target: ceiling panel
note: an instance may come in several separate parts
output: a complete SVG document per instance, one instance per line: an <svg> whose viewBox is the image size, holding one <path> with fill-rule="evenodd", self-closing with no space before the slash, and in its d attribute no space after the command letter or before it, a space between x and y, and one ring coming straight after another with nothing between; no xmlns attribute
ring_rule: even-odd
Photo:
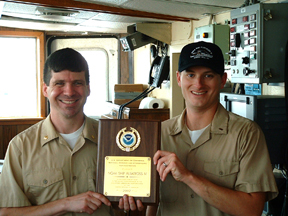
<svg viewBox="0 0 288 216"><path fill-rule="evenodd" d="M24 28L23 27L29 26L29 29L36 29L50 31L54 31L63 28L63 31L87 31L103 33L125 33L127 29L127 26L141 22L173 22L165 20L165 15L184 17L191 19L200 19L204 17L204 14L217 14L237 8L244 4L244 0L77 0L75 1L111 6L119 8L160 14L161 19L135 17L118 15L106 13L102 13L84 10L79 10L72 16L66 16L54 14L46 15L41 15L37 10L37 6L33 5L17 3L13 3L9 1L5 1L2 11L0 22L0 26L9 26L9 22L14 27Z"/></svg>
<svg viewBox="0 0 288 216"><path fill-rule="evenodd" d="M93 2L99 4L116 6L120 8L124 8L128 9L144 11L155 13L163 14L167 14L177 16L181 16L198 19L202 17L203 11L206 13L216 14L225 11L237 8L245 2L242 0L212 0L214 1L208 0L158 0L118 0L120 1L114 0L80 0L78 1Z"/></svg>
<svg viewBox="0 0 288 216"><path fill-rule="evenodd" d="M195 4L202 5L207 5L223 7L231 8L235 8L239 7L243 4L245 0L218 0L214 1L208 0L171 0L171 2L179 2L188 4L192 4L197 5ZM154 0L157 1L166 1L164 0Z"/></svg>
<svg viewBox="0 0 288 216"><path fill-rule="evenodd" d="M203 12L216 13L218 13L224 10L228 10L220 7L207 6L199 5L194 5L183 3L176 2L172 1L158 1L152 0L140 1L136 0L138 1L133 1L129 2L129 7L125 7L127 8L136 10L140 8L144 11L147 11L155 13L164 14L162 15L167 14L175 16L182 16L190 18L199 18L201 17ZM128 3L124 5L128 5Z"/></svg>
<svg viewBox="0 0 288 216"><path fill-rule="evenodd" d="M91 19L96 20L109 21L119 23L119 22L128 23L146 22L167 22L169 21L162 20L148 19L150 18L133 17L125 16L102 13L99 13L99 14Z"/></svg>

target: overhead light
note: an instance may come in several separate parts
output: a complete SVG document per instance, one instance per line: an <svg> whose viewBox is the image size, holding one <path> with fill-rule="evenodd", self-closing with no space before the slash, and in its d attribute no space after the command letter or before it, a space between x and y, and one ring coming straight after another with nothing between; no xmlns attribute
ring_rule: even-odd
<svg viewBox="0 0 288 216"><path fill-rule="evenodd" d="M74 10L70 10L54 8L41 7L37 7L36 10L35 14L43 15L48 16L58 16L71 17L75 16L81 12Z"/></svg>

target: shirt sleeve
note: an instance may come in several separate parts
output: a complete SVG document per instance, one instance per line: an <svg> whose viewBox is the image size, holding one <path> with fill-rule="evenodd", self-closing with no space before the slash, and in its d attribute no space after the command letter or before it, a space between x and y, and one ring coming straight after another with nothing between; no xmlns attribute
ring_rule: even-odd
<svg viewBox="0 0 288 216"><path fill-rule="evenodd" d="M250 122L248 126L243 128L238 138L240 147L239 155L240 161L240 171L238 174L235 186L235 189L241 191L249 193L254 192L267 192L267 200L270 200L274 198L278 195L278 191L273 172L273 169L270 160L269 154L266 143L264 134L258 125L254 122Z"/></svg>
<svg viewBox="0 0 288 216"><path fill-rule="evenodd" d="M19 148L17 147L16 142L21 141L15 137L9 144L6 154L3 168L2 172L0 176L0 207L14 207L31 206L31 204L26 196L24 192L22 171L21 166L22 168L22 154Z"/></svg>

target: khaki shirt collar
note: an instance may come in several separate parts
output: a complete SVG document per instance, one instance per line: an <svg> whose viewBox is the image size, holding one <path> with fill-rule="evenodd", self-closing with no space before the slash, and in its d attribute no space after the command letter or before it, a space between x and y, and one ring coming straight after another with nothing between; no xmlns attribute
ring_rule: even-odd
<svg viewBox="0 0 288 216"><path fill-rule="evenodd" d="M43 146L53 140L60 137L59 133L55 130L54 126L51 121L50 116L49 114L46 119L44 121L41 127L42 127L41 130L41 146Z"/></svg>
<svg viewBox="0 0 288 216"><path fill-rule="evenodd" d="M95 123L96 121L90 118L85 116L85 122L86 120L85 126L83 130L83 136L85 139L89 139L92 142L96 144L97 144L98 138L98 127Z"/></svg>
<svg viewBox="0 0 288 216"><path fill-rule="evenodd" d="M170 134L170 135L174 136L172 135L176 135L182 132L184 130L182 129L186 127L185 123L186 113L186 109L184 109L184 110L180 116L180 117L175 120L177 121L175 121L171 131Z"/></svg>
<svg viewBox="0 0 288 216"><path fill-rule="evenodd" d="M179 117L175 118L175 120L172 124L171 131L170 130L170 135L173 136L180 135L181 138L187 145L192 146L192 142L189 135L188 129L185 122L186 122L185 117L186 119L186 108Z"/></svg>
<svg viewBox="0 0 288 216"><path fill-rule="evenodd" d="M218 134L227 134L228 132L229 114L227 110L219 103L218 107L211 124L211 133Z"/></svg>
<svg viewBox="0 0 288 216"><path fill-rule="evenodd" d="M54 126L51 121L50 116L49 114L46 119L44 121L42 125L41 132L41 146L43 146L51 141L60 137L60 134L55 130ZM85 116L85 125L83 131L83 136L85 139L89 139L92 142L96 144L98 139L98 129L96 125L94 124L92 119Z"/></svg>
<svg viewBox="0 0 288 216"><path fill-rule="evenodd" d="M228 128L228 122L229 120L228 115L228 111L219 103L218 107L211 124L210 128L210 132L216 134L227 134ZM185 109L177 120L175 121L170 134L172 136L180 133L187 128L185 124L186 113L186 109Z"/></svg>

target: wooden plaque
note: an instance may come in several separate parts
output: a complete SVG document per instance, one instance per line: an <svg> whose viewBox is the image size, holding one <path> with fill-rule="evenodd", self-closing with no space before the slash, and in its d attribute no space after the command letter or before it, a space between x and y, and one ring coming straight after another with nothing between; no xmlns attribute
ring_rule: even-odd
<svg viewBox="0 0 288 216"><path fill-rule="evenodd" d="M156 167L153 163L153 156L160 147L161 135L161 120L143 120L121 119L99 119L98 149L97 168L96 192L103 194L112 202L119 202L119 199L125 194L135 197L135 199L140 199L143 203L152 205L154 204L158 204L159 199L159 195L158 191L159 187L159 176L157 172Z"/></svg>

